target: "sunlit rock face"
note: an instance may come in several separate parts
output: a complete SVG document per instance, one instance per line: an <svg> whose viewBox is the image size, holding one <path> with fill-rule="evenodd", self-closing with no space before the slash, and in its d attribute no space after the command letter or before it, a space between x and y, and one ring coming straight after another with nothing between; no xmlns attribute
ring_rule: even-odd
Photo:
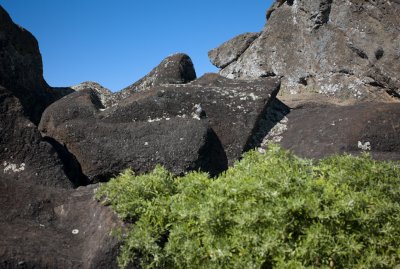
<svg viewBox="0 0 400 269"><path fill-rule="evenodd" d="M282 77L282 94L319 93L346 99L355 99L359 100L388 98L387 95L398 95L400 86L400 49L400 5L399 1L320 0L316 1L292 0L281 4L277 3L268 11L269 18L261 34L238 59L219 71L223 76L234 78L243 78L247 79L274 75Z"/></svg>

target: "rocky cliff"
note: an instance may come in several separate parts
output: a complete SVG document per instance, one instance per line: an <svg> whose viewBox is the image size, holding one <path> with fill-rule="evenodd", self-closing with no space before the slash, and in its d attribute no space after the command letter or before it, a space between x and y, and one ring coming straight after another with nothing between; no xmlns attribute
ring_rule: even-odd
<svg viewBox="0 0 400 269"><path fill-rule="evenodd" d="M261 77L281 77L281 89L278 95L279 100L292 109L288 112L276 110L274 114L278 116L274 126L261 144L262 148L271 142L278 143L304 157L320 158L332 154L345 152L358 153L364 148L371 152L376 158L399 159L399 146L398 142L399 122L396 118L399 114L400 66L400 1L323 0L313 1L276 1L267 12L268 21L258 37L245 40L246 34L238 36L209 52L210 59L217 67L221 67L220 74L228 78L251 80ZM231 51L238 52L234 58L228 55Z"/></svg>
<svg viewBox="0 0 400 269"><path fill-rule="evenodd" d="M143 78L117 93L113 93L95 82L85 82L72 87L52 88L43 79L41 58L36 39L26 30L13 23L6 11L0 7L0 213L0 268L115 268L119 242L109 234L113 228L123 226L113 213L92 198L97 182L106 181L128 167L139 173L148 172L160 163L178 176L194 170L202 170L213 176L223 172L247 151L256 147L261 153L271 142L278 143L302 156L316 158L343 152L358 154L369 150L376 159L400 160L400 106L399 102L400 70L400 1L320 0L316 1L290 0L276 2L267 13L268 20L261 33L243 33L209 52L210 61L222 70L217 74L206 74L198 79L190 56L180 53L169 56Z"/></svg>

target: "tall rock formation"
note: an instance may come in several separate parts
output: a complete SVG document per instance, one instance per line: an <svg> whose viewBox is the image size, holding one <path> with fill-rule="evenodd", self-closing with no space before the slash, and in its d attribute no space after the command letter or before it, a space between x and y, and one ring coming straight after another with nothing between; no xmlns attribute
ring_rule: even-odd
<svg viewBox="0 0 400 269"><path fill-rule="evenodd" d="M51 139L43 139L37 129L42 113L47 106L61 96L50 88L42 77L42 62L37 41L28 31L13 23L6 11L0 5L0 132L0 178L11 178L24 181L28 184L40 184L48 186L69 188L83 184L85 180L80 171L79 165L63 146Z"/></svg>
<svg viewBox="0 0 400 269"><path fill-rule="evenodd" d="M72 91L68 89L57 92L52 90L43 79L41 58L36 39L26 30L13 23L6 11L0 5L0 217L0 268L117 268L116 259L118 251L118 240L110 236L111 229L122 225L113 213L93 199L93 187L82 187L77 190L73 188L87 183L75 158L63 145L48 137L44 139L36 127L43 111L51 102Z"/></svg>
<svg viewBox="0 0 400 269"><path fill-rule="evenodd" d="M245 79L250 81L260 77L280 77L282 82L281 89L278 97L285 105L277 106L268 113L273 126L268 134L264 137L261 148L265 147L272 142L278 143L304 157L319 158L342 152L357 154L369 150L376 159L400 159L400 146L398 134L400 130L400 106L399 102L400 84L400 1L386 0L371 1L349 0L320 0L316 1L296 0L275 2L267 12L268 20L259 37L252 41L242 54L221 70L220 74L232 79ZM214 51L218 51L226 59L219 59L219 63L231 61L228 55L230 51L238 51L243 45L236 42L242 38L238 36L210 52L210 60L215 63Z"/></svg>
<svg viewBox="0 0 400 269"><path fill-rule="evenodd" d="M16 96L24 109L24 113L33 123L37 124L40 120L41 114L48 105L60 97L61 94L51 89L43 78L42 58L39 49L38 42L32 34L23 28L13 23L7 12L0 6L0 85L6 88Z"/></svg>
<svg viewBox="0 0 400 269"><path fill-rule="evenodd" d="M318 93L338 97L342 99L370 100L383 98L389 100L389 95L399 96L400 81L399 77L400 67L400 5L399 1L387 0L370 1L350 0L319 0L315 1L293 0L285 1L283 5L275 4L268 13L270 17L261 34L239 58L221 70L221 74L226 77L248 79L274 75L282 77L282 87L281 94ZM226 47L226 51L235 49L231 47Z"/></svg>

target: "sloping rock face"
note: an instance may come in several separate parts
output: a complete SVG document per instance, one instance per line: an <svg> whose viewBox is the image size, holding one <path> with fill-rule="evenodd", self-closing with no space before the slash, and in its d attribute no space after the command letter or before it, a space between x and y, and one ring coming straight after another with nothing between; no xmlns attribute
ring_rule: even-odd
<svg viewBox="0 0 400 269"><path fill-rule="evenodd" d="M129 120L133 116L135 121L162 121L168 118L191 118L207 120L212 128L220 139L230 163L239 158L243 152L254 144L258 133L265 132L259 125L265 111L274 99L279 90L279 79L270 78L246 81L227 79L216 74L207 74L192 83L184 85L164 85L155 87L147 93L134 95L120 103L119 107L115 107L112 111L124 111L127 116L124 120ZM109 115L108 119L115 122L119 119ZM117 116L123 113L117 112Z"/></svg>
<svg viewBox="0 0 400 269"><path fill-rule="evenodd" d="M43 79L41 57L36 39L27 31L13 23L6 11L0 5L0 132L0 177L22 180L30 184L42 184L48 186L57 186L67 188L82 184L82 180L79 165L73 157L60 145L51 139L43 140L36 126L44 109L58 97L50 88Z"/></svg>
<svg viewBox="0 0 400 269"><path fill-rule="evenodd" d="M120 224L113 214L93 200L93 188L82 188L76 191L72 188L88 183L82 173L79 164L71 153L62 145L50 138L43 138L37 128L42 112L50 103L71 91L67 89L55 92L47 85L42 76L42 63L36 40L30 33L13 23L4 9L0 5L0 217L0 268L116 268L115 262L119 243L108 235L111 229Z"/></svg>
<svg viewBox="0 0 400 269"><path fill-rule="evenodd" d="M311 93L320 93L345 99L367 100L382 99L389 99L388 94L398 96L400 84L399 74L400 70L400 27L400 5L398 1L323 0L313 1L294 0L286 2L280 6L276 5L262 33L238 59L219 72L224 76L231 78L241 78L248 79L273 75L282 76L282 94Z"/></svg>
<svg viewBox="0 0 400 269"><path fill-rule="evenodd" d="M80 171L80 166L73 157L65 149L65 148L52 139L43 140L35 124L24 116L24 110L18 99L8 90L0 86L0 178L10 178L23 181L29 184L37 184L67 188L84 184L85 180Z"/></svg>
<svg viewBox="0 0 400 269"><path fill-rule="evenodd" d="M43 78L43 74L42 61L37 42L33 35L23 28L13 23L10 17L4 9L0 5L0 85L6 88L14 94L19 100L24 110L25 115L34 123L38 124L41 114L48 105L62 96L62 93L58 93L52 90L47 84Z"/></svg>
<svg viewBox="0 0 400 269"><path fill-rule="evenodd" d="M117 105L104 109L98 97L94 91L87 90L69 95L50 106L44 113L39 128L43 135L53 138L63 144L79 161L85 174L94 182L106 180L129 166L139 173L150 171L157 164L161 164L176 174L182 174L188 171L201 169L215 175L226 169L228 162L232 162L261 135L255 134L262 132L259 122L264 111L279 90L279 79L260 79L252 83L230 80L215 74L209 74L187 85L166 84L154 87L144 92L139 92L121 101Z"/></svg>
<svg viewBox="0 0 400 269"><path fill-rule="evenodd" d="M74 91L90 90L94 91L100 100L101 104L105 107L113 106L114 104L114 99L113 94L110 90L95 82L87 81L74 86L69 87Z"/></svg>
<svg viewBox="0 0 400 269"><path fill-rule="evenodd" d="M109 234L113 228L122 226L111 210L102 206L93 199L93 187L82 187L77 190L63 190L29 185L13 180L0 180L0 237L0 268L12 269L19 268L117 268L116 259L118 252L118 241Z"/></svg>
<svg viewBox="0 0 400 269"><path fill-rule="evenodd" d="M133 84L125 88L119 92L115 94L115 99L118 100L124 99L133 93L141 91L152 88L152 87L164 84L184 84L192 81L196 79L196 73L192 61L189 56L183 53L178 53L170 56L165 59L147 75Z"/></svg>
<svg viewBox="0 0 400 269"><path fill-rule="evenodd" d="M219 68L224 68L230 64L238 59L240 55L242 55L255 39L259 37L260 33L244 33L226 42L219 47L209 51L208 55L212 63Z"/></svg>

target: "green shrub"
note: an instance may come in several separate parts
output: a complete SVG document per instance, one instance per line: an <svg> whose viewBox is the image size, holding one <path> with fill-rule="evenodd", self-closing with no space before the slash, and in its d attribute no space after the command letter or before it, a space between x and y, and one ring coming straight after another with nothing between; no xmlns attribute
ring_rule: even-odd
<svg viewBox="0 0 400 269"><path fill-rule="evenodd" d="M193 172L183 177L175 178L163 168L157 167L151 174L136 176L129 170L97 189L97 197L103 197L122 218L134 223L122 238L124 242L119 260L120 267L126 267L130 262L140 263L143 268L354 268L394 268L400 264L400 169L397 163L373 161L368 155L357 157L347 155L330 157L317 163L296 156L276 146L271 146L264 156L254 151L245 154L242 160L216 179L209 179L206 173Z"/></svg>

